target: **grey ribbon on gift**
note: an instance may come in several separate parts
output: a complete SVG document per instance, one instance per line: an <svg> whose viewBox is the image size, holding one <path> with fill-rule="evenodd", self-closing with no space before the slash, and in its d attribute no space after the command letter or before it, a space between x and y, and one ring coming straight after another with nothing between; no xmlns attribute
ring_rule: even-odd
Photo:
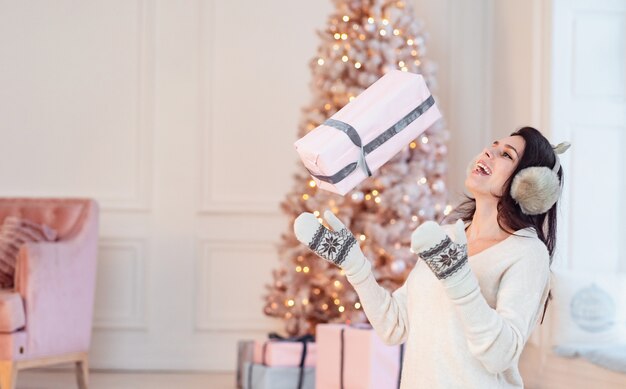
<svg viewBox="0 0 626 389"><path fill-rule="evenodd" d="M349 138L360 150L359 160L348 165L340 170L336 173L330 176L317 175L307 169L312 176L322 181L335 184L341 181L360 166L364 171L367 177L373 176L365 158L365 157L395 135L401 131L425 112L434 105L434 99L431 94L427 99L397 122L369 143L363 146L361 138L356 129L347 123L331 118L326 120L323 124L337 129L345 133Z"/></svg>

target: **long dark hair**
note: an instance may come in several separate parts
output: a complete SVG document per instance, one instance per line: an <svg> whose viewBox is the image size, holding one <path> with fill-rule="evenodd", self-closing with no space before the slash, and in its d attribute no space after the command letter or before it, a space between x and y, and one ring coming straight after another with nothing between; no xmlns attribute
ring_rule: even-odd
<svg viewBox="0 0 626 389"><path fill-rule="evenodd" d="M538 237L547 247L549 254L549 265L551 265L556 244L557 222L557 214L558 200L547 212L536 215L527 215L523 213L520 207L510 194L513 179L520 170L533 166L553 168L556 162L556 158L551 144L538 130L532 127L523 127L509 135L514 136L521 136L525 141L525 147L516 169L504 183L503 192L499 199L497 206L498 213L497 220L499 227L504 231L510 234L518 230L531 227L536 231ZM471 221L477 208L475 199L468 197L452 212L454 218L460 218L465 221ZM563 182L563 171L561 166L557 173L562 186ZM544 317L548 302L551 298L551 290L544 306Z"/></svg>

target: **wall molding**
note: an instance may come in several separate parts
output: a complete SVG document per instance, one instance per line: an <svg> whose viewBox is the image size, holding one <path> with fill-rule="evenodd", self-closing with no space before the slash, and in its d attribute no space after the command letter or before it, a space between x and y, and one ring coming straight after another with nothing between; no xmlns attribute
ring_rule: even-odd
<svg viewBox="0 0 626 389"><path fill-rule="evenodd" d="M250 314L249 310L245 309L236 317L221 316L219 312L212 311L210 304L210 297L212 293L224 297L224 290L213 289L208 276L213 272L214 263L221 260L217 256L221 252L232 252L241 253L240 258L250 258L256 262L259 256L276 257L276 250L272 242L258 242L227 240L205 239L199 239L196 246L197 250L195 268L196 277L194 287L195 305L196 309L195 316L195 332L222 330L223 331L250 331L267 330L274 322L269 318L263 316L260 298L257 291L251 291L252 298L259 301L259 309L257 314ZM237 281L237 274L233 274L233 280ZM274 262L268 266L274 266ZM268 274L270 274L270 267L268 269Z"/></svg>
<svg viewBox="0 0 626 389"><path fill-rule="evenodd" d="M201 179L200 177L199 213L236 213L274 214L280 211L275 198L260 198L256 195L252 196L239 196L230 194L220 194L215 190L218 186L215 180L217 170L227 166L227 161L214 160L215 151L218 146L214 140L214 129L212 123L214 100L213 88L215 73L212 59L215 55L215 34L214 30L216 14L216 4L214 0L200 2L200 37L199 41L200 75L199 89L200 113L200 165Z"/></svg>
<svg viewBox="0 0 626 389"><path fill-rule="evenodd" d="M138 47L137 59L138 67L137 103L138 109L136 119L136 125L132 137L136 145L137 159L133 167L136 176L134 189L127 197L101 197L96 195L103 210L140 211L148 211L151 207L153 163L153 143L154 121L155 67L156 59L155 55L156 35L155 31L156 13L154 0L138 0L137 36L136 36Z"/></svg>
<svg viewBox="0 0 626 389"><path fill-rule="evenodd" d="M148 330L146 302L147 290L146 286L147 274L147 260L146 255L148 243L146 239L142 239L115 237L108 237L99 239L99 252L101 253L107 249L124 250L131 253L133 263L129 265L133 273L132 278L133 279L132 286L133 294L127 297L132 301L130 311L108 316L105 314L99 314L97 307L94 307L94 328L98 330ZM106 261L103 256L99 254L99 262Z"/></svg>

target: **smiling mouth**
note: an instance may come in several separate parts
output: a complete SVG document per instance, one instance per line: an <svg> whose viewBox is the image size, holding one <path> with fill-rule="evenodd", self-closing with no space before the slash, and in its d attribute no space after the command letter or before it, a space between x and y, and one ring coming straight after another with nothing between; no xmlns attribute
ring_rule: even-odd
<svg viewBox="0 0 626 389"><path fill-rule="evenodd" d="M481 161L478 161L474 170L477 174L488 176L492 174L492 172L490 168L485 164Z"/></svg>

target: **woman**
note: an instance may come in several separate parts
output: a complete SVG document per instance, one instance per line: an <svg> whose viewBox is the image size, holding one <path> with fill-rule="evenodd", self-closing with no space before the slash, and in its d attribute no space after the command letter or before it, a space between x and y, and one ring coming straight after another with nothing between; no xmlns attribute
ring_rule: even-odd
<svg viewBox="0 0 626 389"><path fill-rule="evenodd" d="M422 258L410 273L404 285L391 293L377 284L369 262L363 255L355 238L331 212L325 211L325 217L333 232L320 224L312 213L303 213L295 221L294 228L297 238L321 257L341 267L358 294L365 313L376 331L387 344L406 343L401 382L401 389L431 388L524 388L518 367L519 357L530 334L538 321L549 294L550 264L555 245L557 200L560 192L562 172L556 153L562 152L570 145L554 149L543 135L534 128L525 127L487 147L471 162L465 185L472 196L455 211L461 218L454 224L440 226L434 222L424 222L411 235L411 250Z"/></svg>

